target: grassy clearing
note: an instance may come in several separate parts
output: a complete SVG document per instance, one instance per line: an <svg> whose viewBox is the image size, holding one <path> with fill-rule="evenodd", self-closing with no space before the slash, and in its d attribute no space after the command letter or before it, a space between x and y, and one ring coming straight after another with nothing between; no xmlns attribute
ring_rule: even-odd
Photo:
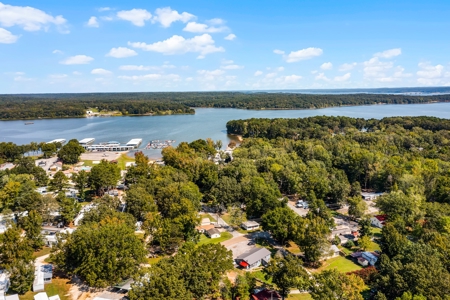
<svg viewBox="0 0 450 300"><path fill-rule="evenodd" d="M320 268L313 270L310 271L315 272L320 272L324 270L329 270L336 269L340 272L345 273L353 271L362 269L362 267L351 260L347 258L339 256L339 257L332 258L327 260L323 262L323 264Z"/></svg>
<svg viewBox="0 0 450 300"><path fill-rule="evenodd" d="M381 238L382 234L381 235L382 229L380 228L372 227L371 229L373 234L375 238Z"/></svg>
<svg viewBox="0 0 450 300"><path fill-rule="evenodd" d="M261 281L267 284L272 284L272 280L271 278L268 280L265 279L265 275L261 270L257 270L259 271L252 272L252 275L256 276L254 277Z"/></svg>
<svg viewBox="0 0 450 300"><path fill-rule="evenodd" d="M303 293L299 294L290 294L287 299L288 300L312 300L312 298L310 294L308 293Z"/></svg>
<svg viewBox="0 0 450 300"><path fill-rule="evenodd" d="M221 217L226 223L230 225L230 220L231 222L230 217L230 216L227 212L226 214L221 215Z"/></svg>
<svg viewBox="0 0 450 300"><path fill-rule="evenodd" d="M157 256L159 257L151 258L147 258L147 260L148 264L152 265L157 263L158 262L163 258L165 257L161 256Z"/></svg>
<svg viewBox="0 0 450 300"><path fill-rule="evenodd" d="M83 164L84 162L83 166L90 167L96 166L95 165L94 163L93 165L93 160L82 160Z"/></svg>
<svg viewBox="0 0 450 300"><path fill-rule="evenodd" d="M52 296L59 295L60 299L63 300L70 300L69 289L70 291L71 285L68 279L54 278L53 277L52 282L53 283L45 284L45 291L49 297ZM19 299L22 300L34 300L34 295L38 294L35 292L29 291L23 295L19 295Z"/></svg>
<svg viewBox="0 0 450 300"><path fill-rule="evenodd" d="M215 224L216 220L216 219L209 214L207 213L204 214L203 215L202 213L201 218L207 218L211 221L209 222L214 222Z"/></svg>
<svg viewBox="0 0 450 300"><path fill-rule="evenodd" d="M126 168L126 163L131 162L135 162L135 159L130 157L125 154L121 154L121 156L117 159L118 165L122 170L125 170Z"/></svg>
<svg viewBox="0 0 450 300"><path fill-rule="evenodd" d="M42 249L33 253L33 257L39 257L49 254L51 252L51 248L49 247L43 247Z"/></svg>
<svg viewBox="0 0 450 300"><path fill-rule="evenodd" d="M300 254L301 252L300 248L294 243L290 243L288 247L286 247L286 250L293 254Z"/></svg>
<svg viewBox="0 0 450 300"><path fill-rule="evenodd" d="M217 244L223 242L232 238L233 237L231 233L227 232L222 232L220 238L216 238L212 239L203 234L200 237L200 239L198 243L197 242L198 247L199 245L208 244Z"/></svg>

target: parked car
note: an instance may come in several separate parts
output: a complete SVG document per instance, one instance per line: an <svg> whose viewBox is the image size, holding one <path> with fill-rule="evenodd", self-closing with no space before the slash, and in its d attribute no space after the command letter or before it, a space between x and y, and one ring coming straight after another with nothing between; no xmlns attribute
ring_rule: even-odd
<svg viewBox="0 0 450 300"><path fill-rule="evenodd" d="M249 241L247 245L255 245L255 242L254 241L250 241L250 243Z"/></svg>

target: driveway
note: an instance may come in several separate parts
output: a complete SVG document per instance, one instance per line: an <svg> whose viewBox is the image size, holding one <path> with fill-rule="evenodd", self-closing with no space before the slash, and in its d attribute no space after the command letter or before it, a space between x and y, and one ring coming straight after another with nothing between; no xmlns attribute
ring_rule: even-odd
<svg viewBox="0 0 450 300"><path fill-rule="evenodd" d="M221 244L229 250L231 250L233 254L233 259L255 247L254 245L248 245L248 244L251 240L251 238L246 235L241 235L241 236L233 238L229 240L222 242Z"/></svg>
<svg viewBox="0 0 450 300"><path fill-rule="evenodd" d="M308 214L309 209L300 208L296 208L295 206L295 202L293 201L289 201L287 204L287 206L297 214L302 217L306 216L307 212Z"/></svg>

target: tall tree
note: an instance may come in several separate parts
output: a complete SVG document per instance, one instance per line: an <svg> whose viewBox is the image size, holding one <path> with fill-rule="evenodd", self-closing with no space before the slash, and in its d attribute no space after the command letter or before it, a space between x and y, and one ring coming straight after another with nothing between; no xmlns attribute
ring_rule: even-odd
<svg viewBox="0 0 450 300"><path fill-rule="evenodd" d="M335 269L333 270L326 270L314 275L309 287L310 293L314 300L332 300L336 299L343 300L362 300L364 299L361 294L364 288L364 283L362 279L355 275L348 275L341 273Z"/></svg>
<svg viewBox="0 0 450 300"><path fill-rule="evenodd" d="M109 162L103 159L98 165L92 167L91 171L89 175L89 185L96 191L97 195L103 195L105 189L109 189L117 184L117 183L120 178L120 168L115 164Z"/></svg>
<svg viewBox="0 0 450 300"><path fill-rule="evenodd" d="M292 255L288 255L283 258L273 258L268 265L264 270L265 275L267 279L272 279L272 281L278 288L283 300L289 295L291 289L297 289L304 290L308 285L308 274L304 268L300 259Z"/></svg>
<svg viewBox="0 0 450 300"><path fill-rule="evenodd" d="M66 175L61 171L57 171L53 176L53 178L50 182L49 186L50 190L57 192L64 191L68 186L68 179Z"/></svg>
<svg viewBox="0 0 450 300"><path fill-rule="evenodd" d="M79 174L73 174L72 176L72 180L75 184L76 189L78 189L79 196L81 199L85 199L85 190L88 184L89 177L87 172L83 170L82 170L77 173Z"/></svg>
<svg viewBox="0 0 450 300"><path fill-rule="evenodd" d="M22 226L26 233L26 236L30 242L32 247L35 251L43 247L44 243L43 238L41 233L42 229L42 217L34 210L29 211L27 216L25 216L21 222Z"/></svg>
<svg viewBox="0 0 450 300"><path fill-rule="evenodd" d="M295 235L299 229L301 230L304 222L302 218L301 218L288 207L280 207L275 209L268 212L262 216L262 221L261 225L265 231L269 231L276 240L283 246L288 242L295 239Z"/></svg>
<svg viewBox="0 0 450 300"><path fill-rule="evenodd" d="M133 275L140 264L144 262L145 252L142 242L134 233L134 229L129 227L126 223L114 218L110 219L107 218L97 224L93 223L82 224L75 232L65 238L66 241L58 244L52 256L57 266L70 275L77 275L84 279L90 286L103 287L116 283Z"/></svg>
<svg viewBox="0 0 450 300"><path fill-rule="evenodd" d="M58 152L58 158L62 160L65 164L76 164L79 160L81 154L85 152L85 149L79 144L78 140L74 139L73 139L68 142L68 143L61 147L61 148Z"/></svg>

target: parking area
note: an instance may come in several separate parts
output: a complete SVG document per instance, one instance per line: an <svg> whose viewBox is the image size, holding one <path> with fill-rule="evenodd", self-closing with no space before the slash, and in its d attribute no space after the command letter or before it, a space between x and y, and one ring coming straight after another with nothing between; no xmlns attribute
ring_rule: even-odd
<svg viewBox="0 0 450 300"><path fill-rule="evenodd" d="M293 210L294 212L303 217L304 216L306 216L309 210L310 209L299 208L295 207L296 201L289 201L287 204L289 208Z"/></svg>

